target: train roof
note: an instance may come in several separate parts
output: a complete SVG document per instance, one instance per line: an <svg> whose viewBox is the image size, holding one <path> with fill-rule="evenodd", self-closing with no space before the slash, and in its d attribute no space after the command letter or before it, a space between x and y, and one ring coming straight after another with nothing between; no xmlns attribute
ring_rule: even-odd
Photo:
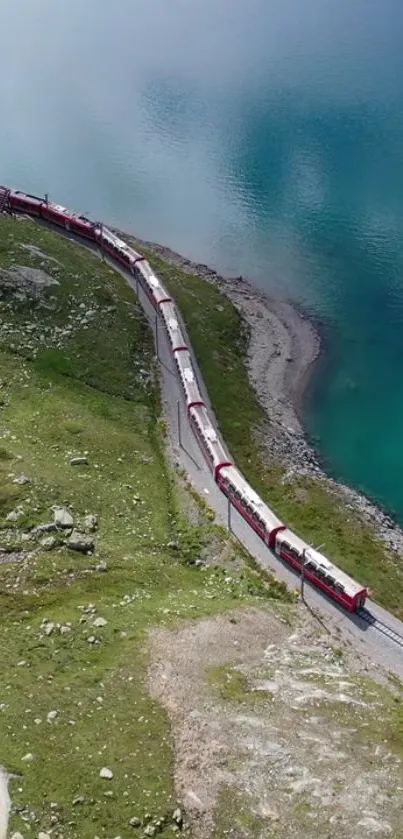
<svg viewBox="0 0 403 839"><path fill-rule="evenodd" d="M28 194L22 191L18 190L10 190L11 194L33 201L40 203L44 203L44 198L30 194Z"/></svg>
<svg viewBox="0 0 403 839"><path fill-rule="evenodd" d="M198 405L192 407L190 410L195 417L200 427L202 435L203 435L207 443L209 450L213 456L215 465L216 467L221 463L230 460L222 442L212 424L207 410L204 405Z"/></svg>
<svg viewBox="0 0 403 839"><path fill-rule="evenodd" d="M55 211L62 214L66 214L71 217L73 217L73 214L65 207L61 205L52 203L48 203L48 207L54 211Z"/></svg>
<svg viewBox="0 0 403 839"><path fill-rule="evenodd" d="M287 528L287 529L278 534L277 539L280 541L286 541L300 553L305 549L305 556L307 561L311 561L319 568L335 578L336 581L342 585L347 595L354 598L358 593L365 591L365 586L357 582L336 566L321 553L309 545Z"/></svg>
<svg viewBox="0 0 403 839"><path fill-rule="evenodd" d="M174 355L181 374L186 393L188 403L203 401L200 392L197 380L192 366L190 354L187 349Z"/></svg>
<svg viewBox="0 0 403 839"><path fill-rule="evenodd" d="M165 322L169 335L172 344L173 350L178 349L182 349L187 346L185 340L181 326L178 321L177 310L172 300L161 299L161 312Z"/></svg>

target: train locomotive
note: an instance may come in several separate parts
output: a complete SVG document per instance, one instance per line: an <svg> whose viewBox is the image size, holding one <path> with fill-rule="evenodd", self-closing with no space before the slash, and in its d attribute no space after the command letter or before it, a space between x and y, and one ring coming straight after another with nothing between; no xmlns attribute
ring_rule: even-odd
<svg viewBox="0 0 403 839"><path fill-rule="evenodd" d="M190 348L187 343L174 301L145 258L128 245L103 224L91 220L85 216L72 213L62 206L32 195L0 186L0 212L5 211L14 214L23 214L36 219L41 219L96 245L111 258L113 262L129 271L139 282L164 324L186 403L189 422L220 491L229 499L232 505L271 551L288 566L337 603L349 612L355 612L364 606L368 592L367 588L356 582L288 528L256 493L233 463L213 423L200 390Z"/></svg>

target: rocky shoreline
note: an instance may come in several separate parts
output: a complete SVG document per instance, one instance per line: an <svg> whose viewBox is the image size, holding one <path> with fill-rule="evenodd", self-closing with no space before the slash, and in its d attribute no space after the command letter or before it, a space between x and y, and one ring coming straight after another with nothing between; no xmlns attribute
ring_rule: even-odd
<svg viewBox="0 0 403 839"><path fill-rule="evenodd" d="M374 529L379 539L396 555L403 555L403 529L371 499L349 487L333 480L322 469L315 451L308 441L299 417L302 398L311 376L314 364L321 352L321 339L312 322L291 303L270 296L257 289L243 277L225 278L204 264L193 262L165 246L139 239L130 234L130 239L139 250L146 248L185 272L194 274L218 287L234 304L249 326L250 340L247 360L250 379L269 420L259 439L271 458L282 464L287 469L283 479L284 484L298 476L310 477L317 480L349 509L355 509Z"/></svg>

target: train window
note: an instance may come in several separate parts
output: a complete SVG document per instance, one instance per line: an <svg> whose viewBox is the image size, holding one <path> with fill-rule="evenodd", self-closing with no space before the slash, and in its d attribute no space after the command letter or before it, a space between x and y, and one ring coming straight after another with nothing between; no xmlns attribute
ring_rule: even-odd
<svg viewBox="0 0 403 839"><path fill-rule="evenodd" d="M335 583L335 579L333 576L329 575L327 577L326 575L326 580L327 584L328 584L333 587Z"/></svg>
<svg viewBox="0 0 403 839"><path fill-rule="evenodd" d="M335 584L335 589L341 593L344 594L345 590L343 585L337 582Z"/></svg>
<svg viewBox="0 0 403 839"><path fill-rule="evenodd" d="M292 551L291 550L291 546L288 543L284 541L282 545L283 549L288 552Z"/></svg>

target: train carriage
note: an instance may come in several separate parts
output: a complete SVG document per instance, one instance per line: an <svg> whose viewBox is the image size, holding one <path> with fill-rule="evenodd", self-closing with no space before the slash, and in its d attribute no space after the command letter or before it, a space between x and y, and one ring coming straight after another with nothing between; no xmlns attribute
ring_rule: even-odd
<svg viewBox="0 0 403 839"><path fill-rule="evenodd" d="M285 529L285 525L262 500L247 482L243 476L235 466L225 467L217 469L217 482L220 488L230 499L233 505L266 544L269 548L274 548L276 537L280 530Z"/></svg>
<svg viewBox="0 0 403 839"><path fill-rule="evenodd" d="M187 350L187 346L185 340L182 329L178 321L176 308L172 300L163 300L160 304L160 309L166 328L171 346L173 352L184 350Z"/></svg>
<svg viewBox="0 0 403 839"><path fill-rule="evenodd" d="M220 467L232 465L230 460L218 435L212 425L205 405L199 405L189 408L189 419L194 432L204 452L206 459L215 478L217 478L217 471Z"/></svg>
<svg viewBox="0 0 403 839"><path fill-rule="evenodd" d="M276 535L274 552L301 574L303 568L305 577L317 587L349 611L354 612L363 607L367 596L367 589L355 581L333 564L317 550L310 546L287 528Z"/></svg>
<svg viewBox="0 0 403 839"><path fill-rule="evenodd" d="M40 197L24 193L20 191L13 190L9 190L9 201L11 209L16 212L26 213L35 217L42 217L42 206L44 203L44 199Z"/></svg>
<svg viewBox="0 0 403 839"><path fill-rule="evenodd" d="M186 403L188 411L193 406L204 405L192 364L190 354L188 350L174 353L175 360L178 370L181 382L185 395Z"/></svg>
<svg viewBox="0 0 403 839"><path fill-rule="evenodd" d="M96 235L95 231L96 225L88 219L76 214L71 214L64 206L43 202L41 210L41 217L46 220L63 228L72 233L83 237L91 241L96 241Z"/></svg>
<svg viewBox="0 0 403 839"><path fill-rule="evenodd" d="M121 239L115 235L112 231L107 228L102 228L101 240L103 249L114 259L120 262L123 266L131 271L131 273L134 273L134 266L141 257Z"/></svg>
<svg viewBox="0 0 403 839"><path fill-rule="evenodd" d="M138 263L138 268L142 281L143 287L153 306L158 310L161 303L173 301L161 282L156 276L148 262L145 259Z"/></svg>

